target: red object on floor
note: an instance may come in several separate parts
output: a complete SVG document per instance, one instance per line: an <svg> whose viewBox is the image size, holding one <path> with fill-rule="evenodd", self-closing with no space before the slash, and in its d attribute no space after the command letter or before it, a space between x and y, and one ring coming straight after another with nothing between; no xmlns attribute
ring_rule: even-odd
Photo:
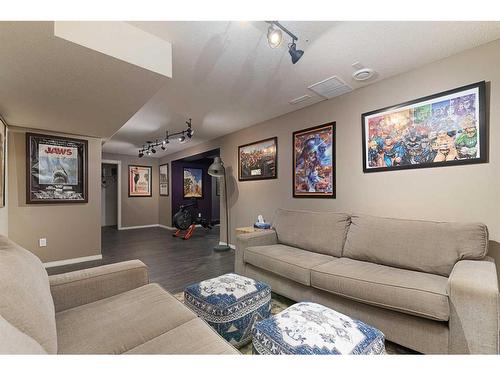
<svg viewBox="0 0 500 375"><path fill-rule="evenodd" d="M172 235L175 237L180 237L184 240L188 240L192 235L194 231L196 226L195 224L191 224L184 234L182 234L183 231L179 229Z"/></svg>

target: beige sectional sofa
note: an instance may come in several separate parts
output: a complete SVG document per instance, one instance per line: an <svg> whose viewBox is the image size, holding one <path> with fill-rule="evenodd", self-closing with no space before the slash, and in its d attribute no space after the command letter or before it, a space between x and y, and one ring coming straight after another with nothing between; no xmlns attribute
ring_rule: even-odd
<svg viewBox="0 0 500 375"><path fill-rule="evenodd" d="M138 260L123 262L49 277L39 259L31 253L0 235L0 354L238 354L236 350L191 311L158 285L149 283L147 267Z"/></svg>
<svg viewBox="0 0 500 375"><path fill-rule="evenodd" d="M237 273L269 283L273 291L294 300L318 302L372 325L384 332L387 339L423 353L499 353L499 290L495 263L487 256L488 234L486 226L478 223L452 223L394 219L338 213L296 211L279 209L273 221L273 230L242 234L237 239L235 269Z"/></svg>

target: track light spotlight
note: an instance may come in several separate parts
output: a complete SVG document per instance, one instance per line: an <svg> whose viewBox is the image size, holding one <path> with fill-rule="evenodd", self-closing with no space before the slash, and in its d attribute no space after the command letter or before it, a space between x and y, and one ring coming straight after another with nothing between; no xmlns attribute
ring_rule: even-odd
<svg viewBox="0 0 500 375"><path fill-rule="evenodd" d="M149 149L147 151L146 149L146 154L148 157L151 153Z"/></svg>
<svg viewBox="0 0 500 375"><path fill-rule="evenodd" d="M144 152L141 150L140 149L138 156L140 158L142 158L144 156Z"/></svg>
<svg viewBox="0 0 500 375"><path fill-rule="evenodd" d="M162 145L161 148L164 152L166 149L165 145Z"/></svg>
<svg viewBox="0 0 500 375"><path fill-rule="evenodd" d="M180 143L184 143L186 141L186 137L184 135L180 135L182 136L179 136L178 140Z"/></svg>
<svg viewBox="0 0 500 375"><path fill-rule="evenodd" d="M290 36L292 40L288 46L293 65L297 63L304 53L304 50L298 50L295 42L298 41L298 37L277 21L265 21L270 25L268 29L267 39L270 47L272 48L276 48L280 46L282 42L283 38L282 32L284 32Z"/></svg>
<svg viewBox="0 0 500 375"><path fill-rule="evenodd" d="M293 43L289 44L289 53L291 57L293 65L294 64L296 64L303 55L304 53L304 51L296 49L296 45L294 41Z"/></svg>
<svg viewBox="0 0 500 375"><path fill-rule="evenodd" d="M268 43L271 48L277 48L281 45L283 38L282 32L279 28L275 28L273 24L271 24L268 29L267 37Z"/></svg>
<svg viewBox="0 0 500 375"><path fill-rule="evenodd" d="M151 151L153 154L157 152L156 151L155 148L151 148Z"/></svg>

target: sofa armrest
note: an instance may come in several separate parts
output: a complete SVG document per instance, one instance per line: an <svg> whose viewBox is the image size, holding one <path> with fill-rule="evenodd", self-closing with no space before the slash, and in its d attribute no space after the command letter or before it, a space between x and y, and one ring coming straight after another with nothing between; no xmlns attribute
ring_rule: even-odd
<svg viewBox="0 0 500 375"><path fill-rule="evenodd" d="M235 256L235 272L238 274L244 275L245 266L244 265L243 255L246 248L253 246L261 246L277 244L277 235L275 231L271 229L265 230L248 233L241 234L237 236Z"/></svg>
<svg viewBox="0 0 500 375"><path fill-rule="evenodd" d="M147 284L149 281L147 266L142 262L138 260L131 260L67 273L49 276L49 281L56 312L65 310L125 292Z"/></svg>
<svg viewBox="0 0 500 375"><path fill-rule="evenodd" d="M498 281L495 263L489 257L484 260L465 260L457 262L449 278L448 285L448 291L450 302L450 339L449 343L450 353L495 354L499 354L499 292Z"/></svg>

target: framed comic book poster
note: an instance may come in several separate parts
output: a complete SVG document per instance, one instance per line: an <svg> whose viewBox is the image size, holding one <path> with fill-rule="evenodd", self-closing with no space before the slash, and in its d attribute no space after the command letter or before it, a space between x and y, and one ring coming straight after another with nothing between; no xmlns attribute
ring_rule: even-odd
<svg viewBox="0 0 500 375"><path fill-rule="evenodd" d="M363 158L363 172L368 172L435 167L480 163L487 162L487 139L485 105L485 81L477 83L370 112L362 114Z"/></svg>
<svg viewBox="0 0 500 375"><path fill-rule="evenodd" d="M273 179L277 179L277 137L274 137L239 146L238 149L238 180L243 181Z"/></svg>
<svg viewBox="0 0 500 375"><path fill-rule="evenodd" d="M294 132L292 140L293 148L293 197L300 198L335 198L336 194L335 177L335 122L330 123Z"/></svg>
<svg viewBox="0 0 500 375"><path fill-rule="evenodd" d="M203 198L203 169L199 168L183 167L183 199L198 198Z"/></svg>
<svg viewBox="0 0 500 375"><path fill-rule="evenodd" d="M128 197L152 197L152 167L150 166L128 165L129 173L129 192Z"/></svg>
<svg viewBox="0 0 500 375"><path fill-rule="evenodd" d="M168 163L159 166L159 186L160 196L168 196L169 194L169 165Z"/></svg>
<svg viewBox="0 0 500 375"><path fill-rule="evenodd" d="M31 133L26 133L26 204L41 203L88 203L88 144L86 140Z"/></svg>

